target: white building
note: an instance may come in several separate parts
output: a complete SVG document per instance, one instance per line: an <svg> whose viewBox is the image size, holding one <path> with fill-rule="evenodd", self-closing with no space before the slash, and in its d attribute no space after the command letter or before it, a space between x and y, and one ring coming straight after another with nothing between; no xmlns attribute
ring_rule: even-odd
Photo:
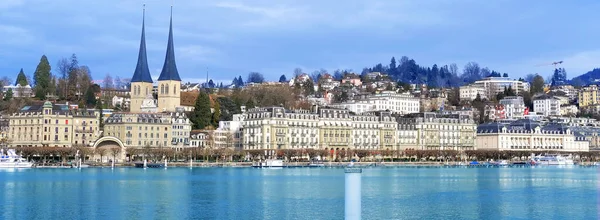
<svg viewBox="0 0 600 220"><path fill-rule="evenodd" d="M121 107L122 108L129 108L130 98L121 97L117 96L113 96L112 101L112 106L117 106L117 105Z"/></svg>
<svg viewBox="0 0 600 220"><path fill-rule="evenodd" d="M520 151L539 151L541 152L556 151L575 152L573 151L585 152L589 151L589 142L583 136L577 136L565 125L552 123L542 127L539 123L529 119L520 119L508 125L504 125L496 122L478 125L477 132L476 146L478 150Z"/></svg>
<svg viewBox="0 0 600 220"><path fill-rule="evenodd" d="M481 92L485 93L486 98L493 97L497 94L504 91L505 88L512 88L516 94L520 94L525 91L529 91L530 84L528 82L511 79L504 77L489 77L476 81L470 85L461 87L461 101L464 97L465 100L474 100L478 92L483 99Z"/></svg>
<svg viewBox="0 0 600 220"><path fill-rule="evenodd" d="M176 112L170 113L171 117L172 130L172 134L171 147L177 150L181 150L185 147L188 147L190 144L190 140L189 140L191 128L192 128L192 124L185 114L182 107L178 107Z"/></svg>
<svg viewBox="0 0 600 220"><path fill-rule="evenodd" d="M4 94L5 94L10 90L12 90L13 96L14 97L33 97L34 95L32 89L33 88L29 85L22 86L18 84L16 85L12 85L4 86L3 89Z"/></svg>
<svg viewBox="0 0 600 220"><path fill-rule="evenodd" d="M459 87L460 99L461 100L472 100L476 99L477 95L479 94L481 99L487 99L487 93L484 87L475 86L467 85L468 86L463 86Z"/></svg>
<svg viewBox="0 0 600 220"><path fill-rule="evenodd" d="M547 117L548 116L556 116L561 115L561 111L560 100L553 97L544 95L537 98L533 101L533 110L538 113L539 113Z"/></svg>
<svg viewBox="0 0 600 220"><path fill-rule="evenodd" d="M220 121L218 128L214 132L214 140L216 148L232 148L241 149L241 144L240 139L242 135L241 129L242 127L242 123L244 120L244 114L234 114L232 121Z"/></svg>
<svg viewBox="0 0 600 220"><path fill-rule="evenodd" d="M508 119L516 119L514 118L520 119L524 117L524 113L526 108L522 97L518 96L508 96L499 101L500 104L504 106L504 110L505 118Z"/></svg>
<svg viewBox="0 0 600 220"><path fill-rule="evenodd" d="M389 111L393 113L405 114L414 113L418 113L420 110L420 99L408 94L400 94L393 91L383 91L382 93L369 95L362 99L356 100L340 103L331 104L330 107L342 109L346 109L355 113L360 114L365 112L376 111Z"/></svg>

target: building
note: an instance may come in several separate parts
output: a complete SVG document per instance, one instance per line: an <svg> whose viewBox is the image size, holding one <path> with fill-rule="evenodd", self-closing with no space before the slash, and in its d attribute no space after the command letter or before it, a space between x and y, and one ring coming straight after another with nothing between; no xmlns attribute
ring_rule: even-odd
<svg viewBox="0 0 600 220"><path fill-rule="evenodd" d="M475 149L476 124L469 116L457 114L443 114L431 112L411 114L396 117L399 134L398 137L399 141L398 150L405 150L410 149L419 150L471 150Z"/></svg>
<svg viewBox="0 0 600 220"><path fill-rule="evenodd" d="M460 94L461 100L473 100L479 93L483 100L483 92L487 98L494 97L499 93L504 91L505 88L511 88L517 94L522 94L522 92L529 91L530 83L523 81L510 79L506 77L488 77L477 81L467 86L460 87Z"/></svg>
<svg viewBox="0 0 600 220"><path fill-rule="evenodd" d="M555 98L551 96L543 95L544 96L537 97L533 102L533 111L534 111L547 117L548 116L557 116L561 115L561 109L560 100Z"/></svg>
<svg viewBox="0 0 600 220"><path fill-rule="evenodd" d="M100 136L99 121L99 113L94 110L77 110L69 109L67 105L57 105L47 101L41 105L37 105L25 106L18 112L7 117L9 126L8 131L8 143L9 147L62 147L87 146Z"/></svg>
<svg viewBox="0 0 600 220"><path fill-rule="evenodd" d="M142 24L142 31L137 63L131 82L131 95L130 112L114 112L106 119L103 136L94 142L93 147L97 149L104 148L113 150L120 149L120 160L130 156L125 153L128 148L170 148L178 151L191 145L190 139L191 123L180 106L181 102L181 81L176 67L173 40L173 25L171 12L169 34L165 59L156 87L149 72L146 51L144 18ZM158 99L153 98L153 93L157 93Z"/></svg>
<svg viewBox="0 0 600 220"><path fill-rule="evenodd" d="M524 117L525 112L526 108L522 97L518 96L508 96L499 101L500 104L503 105L504 109L505 117L507 119L520 119Z"/></svg>
<svg viewBox="0 0 600 220"><path fill-rule="evenodd" d="M238 149L242 149L241 140L242 134L241 130L242 126L242 122L244 121L244 114L234 114L232 121L219 121L219 125L217 129L213 133L214 143L217 148L225 148Z"/></svg>
<svg viewBox="0 0 600 220"><path fill-rule="evenodd" d="M477 86L469 85L465 86L463 86L459 87L459 94L460 100L465 100L470 101L476 99L479 94L480 98L481 99L487 99L488 97L487 98L488 93L487 93L485 88Z"/></svg>
<svg viewBox="0 0 600 220"><path fill-rule="evenodd" d="M540 125L538 122L528 119L521 119L506 125L501 124L496 122L483 124L479 125L477 129L477 149L482 150L517 151L538 151L542 152L555 151L575 152L576 151L585 152L589 151L589 143L584 136L576 135L565 125L552 123L545 126Z"/></svg>
<svg viewBox="0 0 600 220"><path fill-rule="evenodd" d="M579 107L582 108L586 108L584 107L599 105L600 103L600 97L598 93L598 86L596 85L589 85L591 86L584 87L579 91L578 96Z"/></svg>
<svg viewBox="0 0 600 220"><path fill-rule="evenodd" d="M358 75L354 74L346 74L341 81L341 84L348 84L359 87L362 85L362 81Z"/></svg>
<svg viewBox="0 0 600 220"><path fill-rule="evenodd" d="M420 112L420 99L408 94L401 94L394 91L384 91L377 94L370 94L358 99L341 103L336 103L329 105L329 107L341 109L345 109L358 114L373 111L390 111L393 113L403 114L416 113Z"/></svg>
<svg viewBox="0 0 600 220"><path fill-rule="evenodd" d="M17 85L8 85L3 87L3 93L6 94L10 89L12 92L14 97L20 98L21 97L32 97L34 96L32 88L30 85L27 85L23 86L19 84L15 84Z"/></svg>
<svg viewBox="0 0 600 220"><path fill-rule="evenodd" d="M294 149L306 149L311 148L316 150L319 146L319 124L318 115L310 111L304 110L290 111L280 107L270 107L266 108L256 108L248 110L242 124L242 148L245 150L254 150L258 149L265 150Z"/></svg>

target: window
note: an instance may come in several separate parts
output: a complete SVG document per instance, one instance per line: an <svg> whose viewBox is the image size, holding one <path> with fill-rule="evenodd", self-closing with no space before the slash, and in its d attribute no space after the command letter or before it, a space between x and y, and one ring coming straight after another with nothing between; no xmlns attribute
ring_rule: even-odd
<svg viewBox="0 0 600 220"><path fill-rule="evenodd" d="M164 94L165 90L165 89L164 85L161 85L161 89L160 94Z"/></svg>
<svg viewBox="0 0 600 220"><path fill-rule="evenodd" d="M69 132L68 131L68 128L65 128L65 133Z"/></svg>

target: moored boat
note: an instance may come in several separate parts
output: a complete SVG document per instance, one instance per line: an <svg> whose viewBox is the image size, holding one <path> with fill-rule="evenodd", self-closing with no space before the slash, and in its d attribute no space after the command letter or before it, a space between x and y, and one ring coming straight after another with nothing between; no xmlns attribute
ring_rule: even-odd
<svg viewBox="0 0 600 220"><path fill-rule="evenodd" d="M262 160L253 164L252 167L259 168L280 168L284 167L283 162L283 160L269 159L268 160L262 161Z"/></svg>
<svg viewBox="0 0 600 220"><path fill-rule="evenodd" d="M27 161L27 160L16 154L14 149L10 149L6 151L7 155L4 155L4 154L3 150L0 150L0 168L31 168L33 165L33 163Z"/></svg>

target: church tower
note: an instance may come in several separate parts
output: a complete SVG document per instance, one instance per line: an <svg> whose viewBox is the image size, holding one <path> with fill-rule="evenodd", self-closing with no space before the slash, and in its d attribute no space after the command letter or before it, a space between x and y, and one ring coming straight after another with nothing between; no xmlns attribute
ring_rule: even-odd
<svg viewBox="0 0 600 220"><path fill-rule="evenodd" d="M167 48L165 60L161 73L158 79L158 112L176 112L176 107L180 107L180 96L181 80L176 66L175 59L173 40L172 19L172 5L171 8L171 14L169 32Z"/></svg>
<svg viewBox="0 0 600 220"><path fill-rule="evenodd" d="M143 13L143 17L141 38L138 57L137 65L132 78L131 81L130 95L131 99L130 108L130 112L138 113L141 112L142 105L145 99L152 97L153 81L149 71L147 59L145 37L145 4L144 6Z"/></svg>

